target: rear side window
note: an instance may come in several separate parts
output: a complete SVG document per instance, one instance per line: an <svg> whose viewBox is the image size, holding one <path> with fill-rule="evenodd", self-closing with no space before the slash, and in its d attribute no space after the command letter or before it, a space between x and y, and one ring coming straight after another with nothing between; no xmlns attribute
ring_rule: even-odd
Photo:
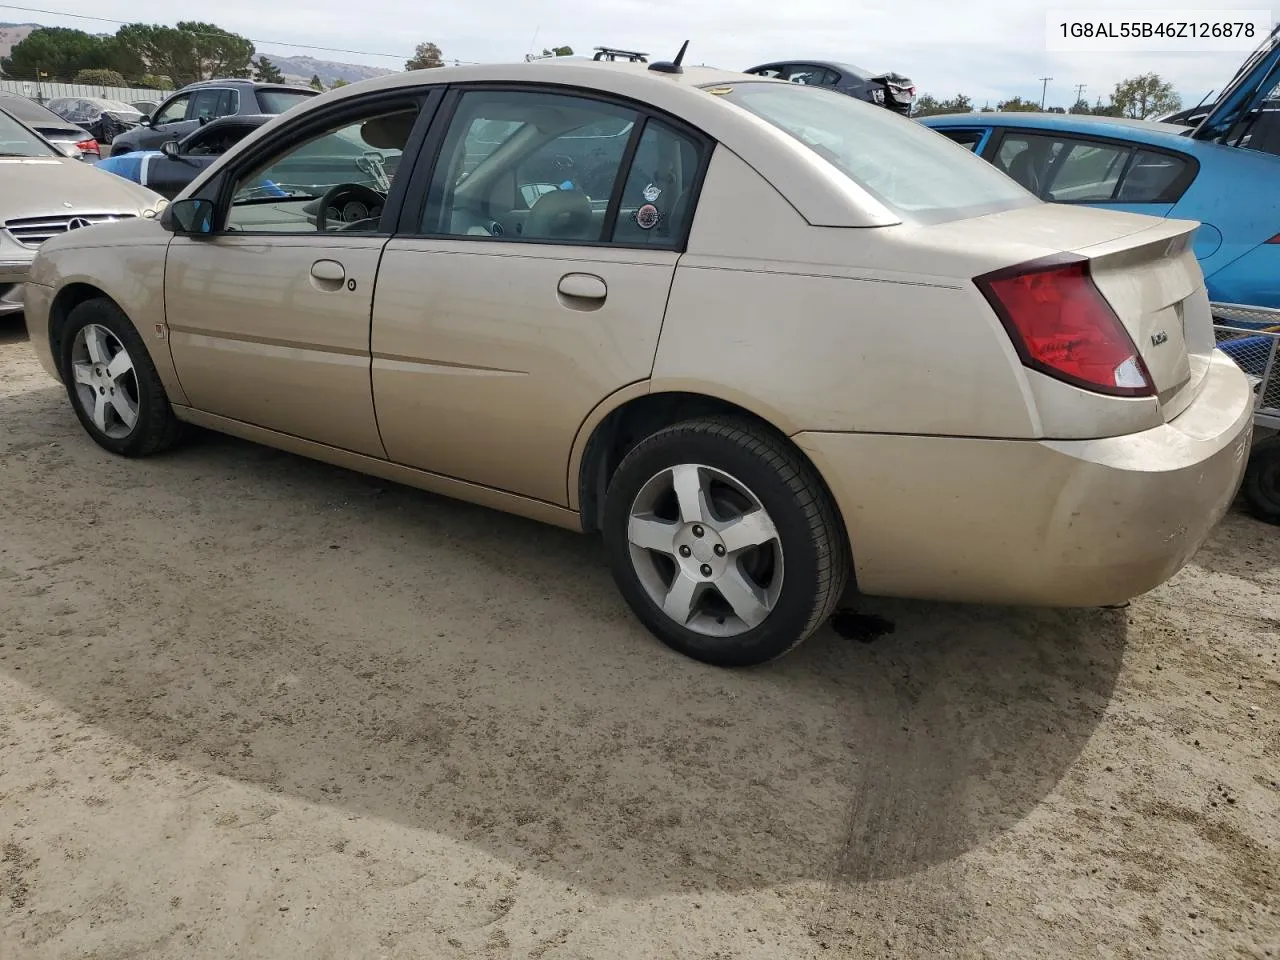
<svg viewBox="0 0 1280 960"><path fill-rule="evenodd" d="M1195 176L1196 169L1189 160L1168 154L1139 150L1134 157L1121 183L1116 199L1121 202L1132 203L1160 202L1165 203L1177 202Z"/></svg>
<svg viewBox="0 0 1280 960"><path fill-rule="evenodd" d="M1022 188L980 158L964 151L920 123L838 93L799 85L746 82L733 84L722 100L756 115L799 141L904 219L920 223L943 222L1015 208L1036 202Z"/></svg>
<svg viewBox="0 0 1280 960"><path fill-rule="evenodd" d="M216 110L216 115L220 117L225 116L233 115L237 113L239 108L239 92L233 89L229 89L221 91Z"/></svg>
<svg viewBox="0 0 1280 960"><path fill-rule="evenodd" d="M1194 177L1197 170L1192 160L1157 151L1136 149L1130 145L1034 134L1009 133L1002 142L996 160L997 166L1032 192L1054 203L1175 203Z"/></svg>
<svg viewBox="0 0 1280 960"><path fill-rule="evenodd" d="M272 115L282 113L316 95L314 92L274 89L258 89L256 96L262 113Z"/></svg>

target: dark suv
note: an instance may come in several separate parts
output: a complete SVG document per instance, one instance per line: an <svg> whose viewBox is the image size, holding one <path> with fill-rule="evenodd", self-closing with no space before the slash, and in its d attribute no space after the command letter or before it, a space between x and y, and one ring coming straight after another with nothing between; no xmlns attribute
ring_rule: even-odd
<svg viewBox="0 0 1280 960"><path fill-rule="evenodd" d="M220 117L236 115L251 116L279 114L319 93L313 89L239 79L201 81L182 88L162 102L151 116L144 119L143 124L116 137L112 142L110 155L114 156L142 150L157 150L167 141L180 139L210 120Z"/></svg>
<svg viewBox="0 0 1280 960"><path fill-rule="evenodd" d="M848 63L812 60L769 63L751 68L745 73L805 84L826 87L859 99L885 107L904 115L910 115L916 98L915 84L908 77L894 73L875 73Z"/></svg>

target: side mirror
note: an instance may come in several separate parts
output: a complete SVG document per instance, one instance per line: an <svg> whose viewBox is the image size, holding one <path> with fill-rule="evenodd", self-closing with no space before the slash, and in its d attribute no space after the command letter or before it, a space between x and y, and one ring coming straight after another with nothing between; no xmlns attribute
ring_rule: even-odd
<svg viewBox="0 0 1280 960"><path fill-rule="evenodd" d="M165 207L160 220L162 226L175 234L196 237L207 236L213 234L214 206L212 201L205 199L185 199L170 203Z"/></svg>
<svg viewBox="0 0 1280 960"><path fill-rule="evenodd" d="M138 122L140 126L148 127L152 125L152 119L150 115L142 114L139 119Z"/></svg>
<svg viewBox="0 0 1280 960"><path fill-rule="evenodd" d="M179 159L178 141L174 140L163 142L160 149L163 154L170 159Z"/></svg>

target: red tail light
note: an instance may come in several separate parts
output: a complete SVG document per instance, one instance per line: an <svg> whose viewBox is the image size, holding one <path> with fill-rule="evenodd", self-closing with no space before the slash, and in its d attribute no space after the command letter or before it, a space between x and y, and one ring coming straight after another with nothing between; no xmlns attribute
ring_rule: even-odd
<svg viewBox="0 0 1280 960"><path fill-rule="evenodd" d="M76 147L84 153L96 153L100 154L100 148L98 142L93 137L76 143Z"/></svg>
<svg viewBox="0 0 1280 960"><path fill-rule="evenodd" d="M1153 396L1156 392L1149 372L1131 337L1092 280L1088 261L1053 258L1001 270L976 278L976 283L1001 320L1024 365L1059 380L1090 391L1121 397Z"/></svg>

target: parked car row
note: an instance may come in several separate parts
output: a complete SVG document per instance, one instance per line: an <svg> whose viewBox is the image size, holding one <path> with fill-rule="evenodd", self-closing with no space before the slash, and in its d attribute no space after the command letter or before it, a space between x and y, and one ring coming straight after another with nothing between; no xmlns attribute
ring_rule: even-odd
<svg viewBox="0 0 1280 960"><path fill-rule="evenodd" d="M1252 429L1249 380L1214 344L1207 294L1187 221L1043 202L1000 170L896 112L826 87L669 63L581 61L443 68L382 77L313 98L263 125L197 172L160 216L65 233L39 247L24 295L32 344L92 440L118 455L141 456L173 445L195 423L443 493L602 536L617 587L640 621L670 647L715 664L754 664L782 654L819 627L851 581L866 593L967 601L1071 605L1119 603L1171 577L1207 537L1239 487ZM175 162L192 153L185 139L160 154Z"/></svg>

